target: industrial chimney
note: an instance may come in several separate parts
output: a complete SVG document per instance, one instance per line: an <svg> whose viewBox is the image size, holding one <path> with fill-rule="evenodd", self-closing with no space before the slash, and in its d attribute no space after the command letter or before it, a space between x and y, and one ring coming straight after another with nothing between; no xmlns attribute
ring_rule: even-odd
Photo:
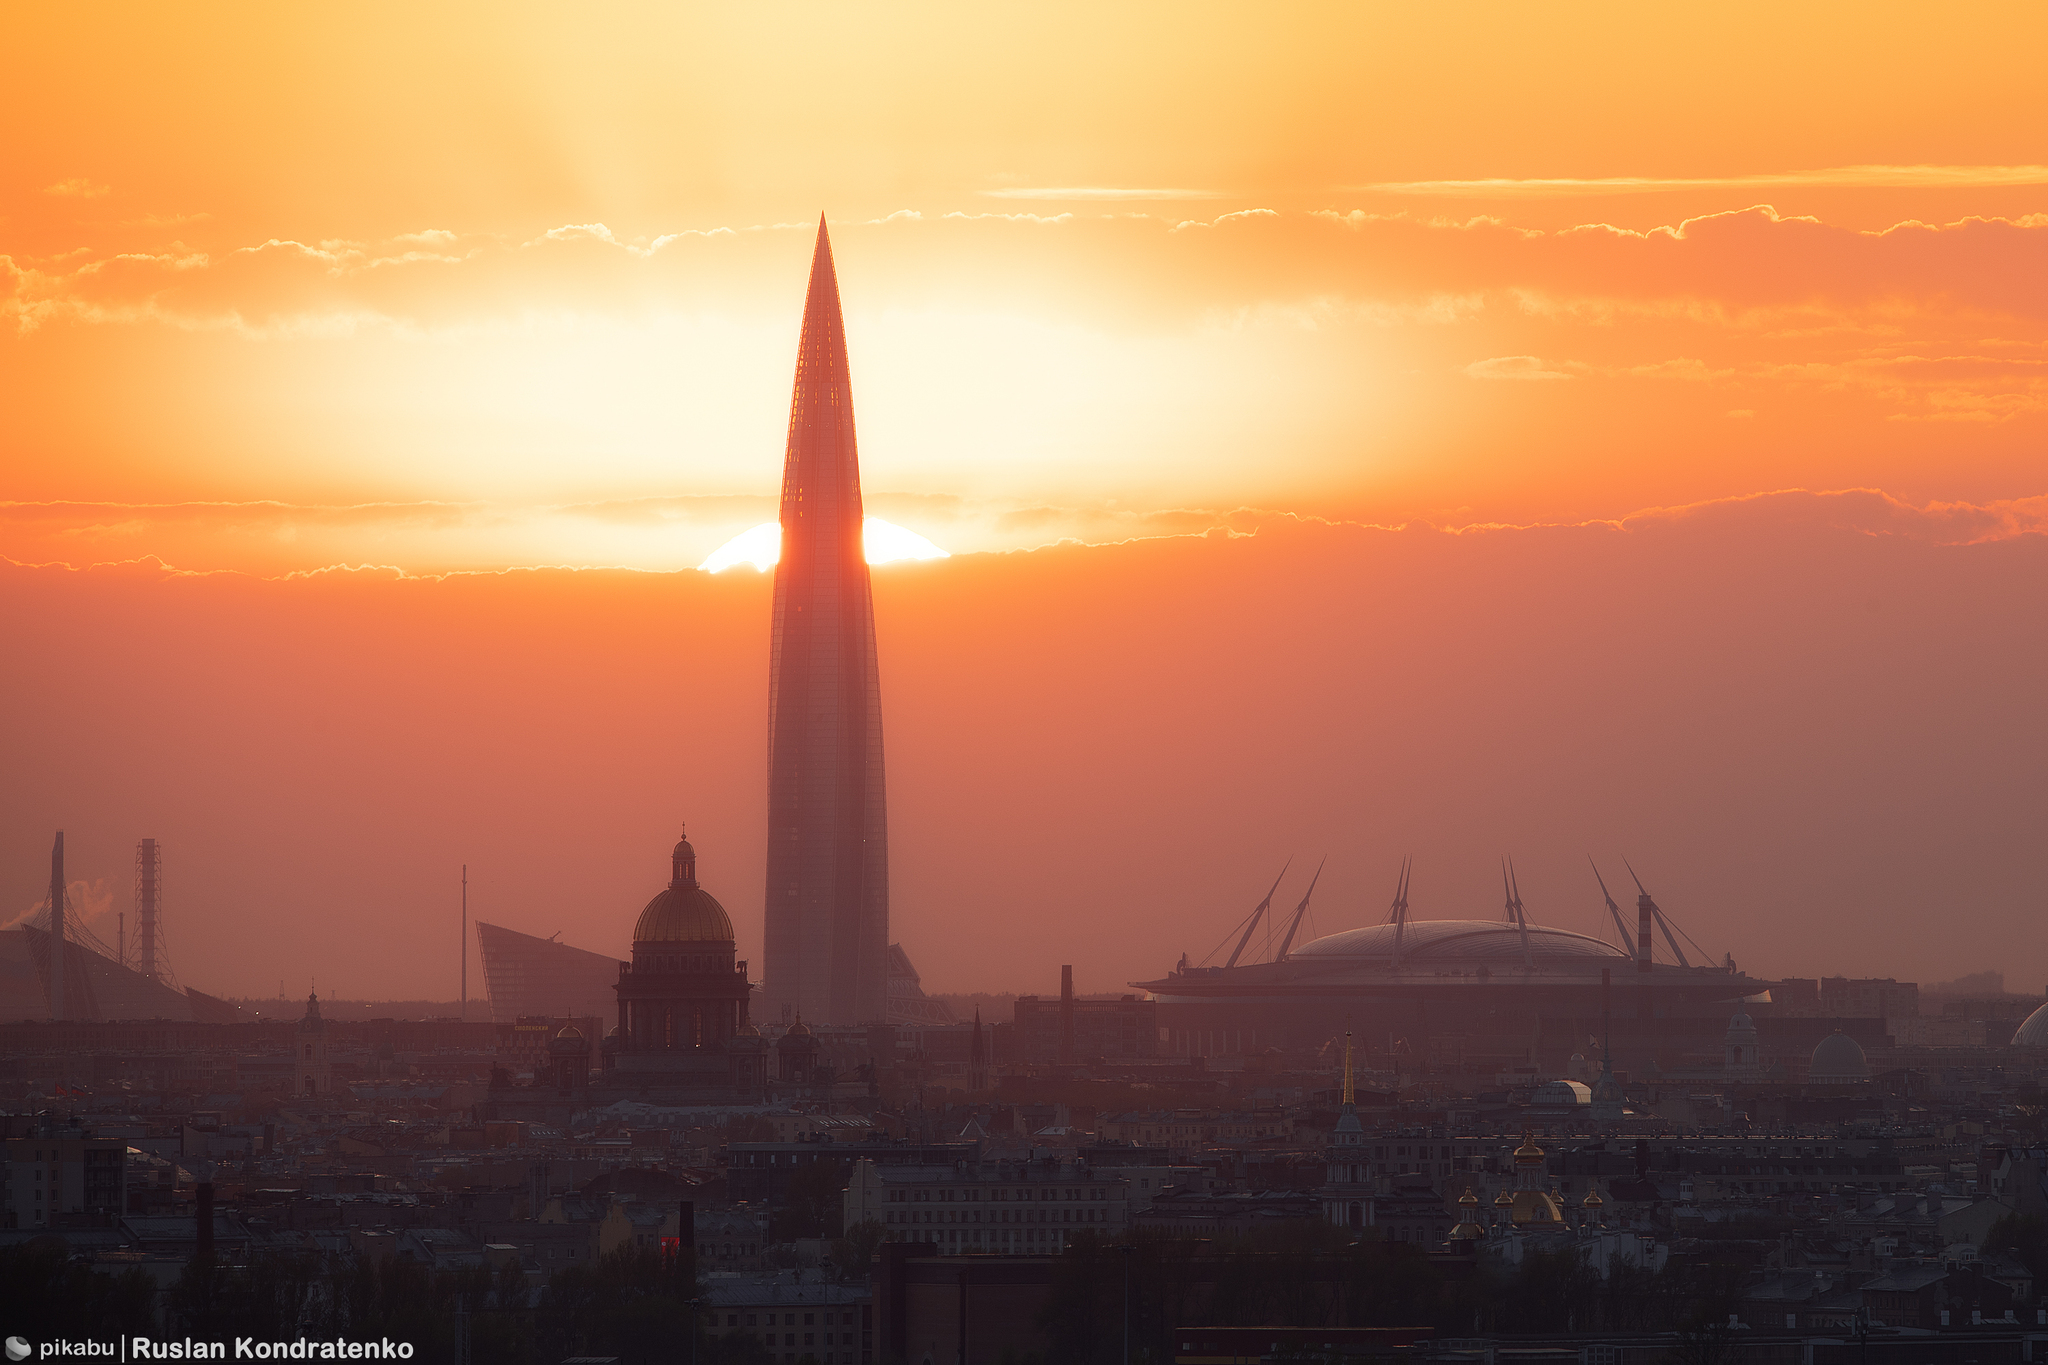
<svg viewBox="0 0 2048 1365"><path fill-rule="evenodd" d="M1073 969L1071 965L1063 965L1060 1008L1060 1028L1058 1060L1062 1065L1071 1065L1075 1059L1075 1007L1073 983Z"/></svg>

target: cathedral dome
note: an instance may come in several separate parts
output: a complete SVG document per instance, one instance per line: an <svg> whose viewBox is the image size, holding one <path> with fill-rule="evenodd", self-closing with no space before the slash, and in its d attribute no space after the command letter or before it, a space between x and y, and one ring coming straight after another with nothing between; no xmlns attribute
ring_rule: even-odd
<svg viewBox="0 0 2048 1365"><path fill-rule="evenodd" d="M1852 1037L1838 1031L1821 1040L1812 1053L1808 1071L1808 1082L1818 1084L1841 1084L1868 1081L1870 1074L1866 1054L1859 1043Z"/></svg>
<svg viewBox="0 0 2048 1365"><path fill-rule="evenodd" d="M2010 1044L2015 1047L2037 1048L2048 1047L2048 1005L2044 1005L2029 1015L2016 1031Z"/></svg>
<svg viewBox="0 0 2048 1365"><path fill-rule="evenodd" d="M634 942L706 942L733 943L735 936L729 917L717 900L700 886L691 883L671 885L649 901L639 917L633 936Z"/></svg>

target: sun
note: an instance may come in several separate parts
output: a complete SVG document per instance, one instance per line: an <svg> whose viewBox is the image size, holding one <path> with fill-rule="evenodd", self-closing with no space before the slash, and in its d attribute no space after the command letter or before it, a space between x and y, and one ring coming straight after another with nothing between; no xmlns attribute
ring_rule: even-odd
<svg viewBox="0 0 2048 1365"><path fill-rule="evenodd" d="M866 517L863 526L865 555L869 565L883 564L899 560L925 560L951 557L949 553L925 537L876 517ZM763 573L778 562L781 542L780 523L771 522L756 526L731 539L703 561L697 568L714 574L737 565L748 564Z"/></svg>

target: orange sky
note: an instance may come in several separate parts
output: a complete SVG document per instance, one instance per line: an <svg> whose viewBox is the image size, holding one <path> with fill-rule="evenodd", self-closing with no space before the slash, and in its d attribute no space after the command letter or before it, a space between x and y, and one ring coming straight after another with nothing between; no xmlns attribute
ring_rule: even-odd
<svg viewBox="0 0 2048 1365"><path fill-rule="evenodd" d="M1183 808L1181 754L1211 753L1201 779L1276 813L1227 868L1232 889L1299 844L1356 842L1358 890L1403 847L1482 872L1503 847L1655 846L1726 915L1765 881L1840 873L1870 831L1924 828L1924 866L1954 864L1988 830L1864 770L1869 744L1813 740L1827 783L1764 738L1832 689L1924 779L1967 753L2041 758L2016 663L2035 647L2048 407L2048 17L2038 6L1576 6L1387 6L685 7L620 4L589 12L534 5L24 12L0 119L0 557L11 631L69 667L8 673L9 745L79 785L10 784L0 841L12 903L32 899L51 827L110 850L154 831L219 877L221 989L266 988L308 954L254 932L285 901L284 830L227 812L318 779L285 804L399 869L321 905L401 904L428 867L520 849L523 886L581 886L581 853L533 864L538 805L511 790L607 792L606 893L631 899L634 850L689 813L739 851L727 904L757 900L763 582L669 576L773 512L810 225L833 219L871 507L959 556L882 580L898 912L933 985L1032 985L1059 953L1019 948L1019 981L990 980L943 908L1003 903L1011 853L1064 831L1116 899L1134 928L1111 976L1165 965L1159 933L1198 893L1145 890L1196 818L1247 833L1245 807ZM1773 565L1776 607L1839 627L1817 582L1862 572L1869 537L1901 542L1872 601L1898 654L1815 655L1790 619L1724 621L1726 646L1770 664L1724 677L1700 663L1627 741L1635 758L1694 704L1727 707L1698 790L1739 803L1742 781L1807 793L1784 810L1865 830L1756 863L1733 825L1653 819L1594 784L1521 790L1531 808L1576 800L1582 822L1464 813L1454 794L1487 770L1475 738L1507 724L1562 752L1615 752L1572 677L1578 607L1612 572L1684 601L1705 564ZM1332 620L1312 596L1257 659L1165 668L1118 624L1173 600L1168 566L1198 546L1285 597L1318 563L1379 605ZM1015 750L982 737L1020 663L957 652L973 593L1000 583L1020 629L1052 630L1072 713ZM619 715L589 720L566 656L629 674L653 657L635 638L664 609L731 674L689 712L713 748L677 754L655 688L606 694ZM1351 677L1381 670L1372 624L1408 631L1421 678L1487 677L1492 690L1399 692L1408 781L1439 793L1427 817L1382 806ZM1063 732L1070 776L1160 815L1117 836L1063 816L1043 741ZM1516 624L1520 662L1571 695L1555 715L1502 710L1514 684L1457 623ZM1186 725L1122 761L1104 682L1185 699ZM392 826L378 808L401 774L470 765L498 777ZM980 561L973 553L1216 529L1254 538ZM1983 892L2039 899L2038 855L1983 845ZM665 571L469 580L402 589L392 576L542 566ZM1583 557L1683 522L1700 557ZM1330 668L1277 731L1253 724L1313 667ZM2007 957L1991 929L1952 947L1957 972ZM131 781L132 727L149 714L156 779ZM1981 750L1934 738L1978 713L1999 718ZM1498 615L1509 590L1559 595L1524 623ZM1784 489L1877 491L1851 499L1738 501ZM2039 785L2002 791L2000 811L2044 815ZM1304 809L1249 798L1274 781L1315 795ZM1912 675L1920 650L1982 666ZM371 577L289 577L338 565L386 566ZM450 720L487 692L490 731ZM1384 574L1417 587L1405 608L1384 600ZM1214 728L1272 740L1214 752ZM1899 874L1867 883L1904 914ZM1785 971L1833 965L1788 944ZM1600 639L1626 670L1628 627ZM195 808L179 779L212 772ZM82 571L152 557L167 569Z"/></svg>

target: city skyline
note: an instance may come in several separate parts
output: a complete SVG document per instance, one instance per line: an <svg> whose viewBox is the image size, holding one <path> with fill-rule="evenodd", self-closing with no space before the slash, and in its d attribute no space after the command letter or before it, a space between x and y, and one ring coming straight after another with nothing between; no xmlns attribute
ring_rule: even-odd
<svg viewBox="0 0 2048 1365"><path fill-rule="evenodd" d="M1155 978L1224 935L1287 858L1330 858L1307 934L1378 923L1401 859L1413 855L1418 917L1491 917L1504 854L1538 923L1597 933L1604 913L1583 859L1630 859L1702 945L1760 975L2048 978L2038 937L2047 659L2048 199L2028 53L2048 44L2041 12L1999 5L1943 21L1740 4L1713 17L1611 5L1569 16L1316 6L1260 21L1200 6L1172 26L1054 5L1021 22L934 8L805 24L630 5L602 20L543 10L364 12L342 33L308 15L141 17L113 31L61 10L23 16L21 41L48 56L0 93L17 154L0 171L0 608L37 665L0 680L13 782L0 795L0 924L42 900L53 831L96 928L126 908L135 841L166 848L165 921L182 980L253 997L316 974L352 995L449 995L461 865L482 922L623 957L649 848L701 834L747 959L766 966L772 575L693 567L781 513L773 457L789 438L795 281L827 211L860 393L863 509L953 554L871 572L890 772L888 924L931 990L1042 989L1073 961L1085 991Z"/></svg>

